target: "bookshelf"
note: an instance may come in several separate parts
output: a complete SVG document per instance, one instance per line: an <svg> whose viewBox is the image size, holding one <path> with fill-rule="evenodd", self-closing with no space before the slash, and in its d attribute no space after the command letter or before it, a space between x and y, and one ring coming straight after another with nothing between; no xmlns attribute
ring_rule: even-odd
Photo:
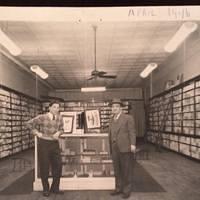
<svg viewBox="0 0 200 200"><path fill-rule="evenodd" d="M26 127L25 122L35 116L41 112L41 103L33 98L4 86L1 86L0 89L0 144L0 159L17 153L30 148L34 146L34 139L28 128Z"/></svg>
<svg viewBox="0 0 200 200"><path fill-rule="evenodd" d="M157 95L150 99L149 108L148 119L148 123L147 140L153 143L156 143L156 137L158 136L159 126L161 123L163 116L163 110L166 108L162 105L170 98L173 98L172 107L169 113L165 122L165 128L162 133L162 146L166 148L179 153L195 159L200 160L200 76L198 76L181 84L162 93Z"/></svg>

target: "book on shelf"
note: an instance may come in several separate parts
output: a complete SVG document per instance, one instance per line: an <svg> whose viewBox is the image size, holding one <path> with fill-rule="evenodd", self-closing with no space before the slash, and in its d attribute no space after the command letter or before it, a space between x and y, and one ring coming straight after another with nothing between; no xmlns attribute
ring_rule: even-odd
<svg viewBox="0 0 200 200"><path fill-rule="evenodd" d="M108 152L104 151L99 152L100 155L108 155Z"/></svg>
<svg viewBox="0 0 200 200"><path fill-rule="evenodd" d="M95 155L96 154L96 150L94 149L83 149L83 150L82 154L85 155Z"/></svg>
<svg viewBox="0 0 200 200"><path fill-rule="evenodd" d="M102 159L102 163L112 163L112 160L110 159Z"/></svg>

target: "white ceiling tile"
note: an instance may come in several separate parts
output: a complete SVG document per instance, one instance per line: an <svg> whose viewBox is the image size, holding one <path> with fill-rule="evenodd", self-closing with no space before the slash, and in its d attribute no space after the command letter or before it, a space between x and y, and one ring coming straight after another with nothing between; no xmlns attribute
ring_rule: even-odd
<svg viewBox="0 0 200 200"><path fill-rule="evenodd" d="M79 88L85 84L91 73L94 69L94 35L93 24L87 23L53 22L8 22L5 31L18 46L22 49L22 53L18 58L28 67L32 64L37 64L44 68L51 76L46 81L50 83L55 89L64 89ZM168 55L164 51L163 47L180 26L182 22L170 22L158 22L102 22L98 24L96 35L96 66L98 70L106 71L110 74L117 74L117 78L113 80L101 79L89 81L89 85L96 84L106 84L107 87L133 87L139 84L141 80L139 74L146 66L150 62L156 62L160 64L166 60Z"/></svg>

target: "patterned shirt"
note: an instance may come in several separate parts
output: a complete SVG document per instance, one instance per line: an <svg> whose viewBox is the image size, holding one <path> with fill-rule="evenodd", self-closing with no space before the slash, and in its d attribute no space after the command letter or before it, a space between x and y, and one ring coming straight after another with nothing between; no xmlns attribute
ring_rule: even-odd
<svg viewBox="0 0 200 200"><path fill-rule="evenodd" d="M27 122L27 126L31 129L35 129L39 131L44 134L43 135L42 138L45 139L53 140L53 134L54 134L58 131L64 132L63 131L63 117L61 115L57 115L55 120L52 120L50 112L45 114L41 114L32 119Z"/></svg>

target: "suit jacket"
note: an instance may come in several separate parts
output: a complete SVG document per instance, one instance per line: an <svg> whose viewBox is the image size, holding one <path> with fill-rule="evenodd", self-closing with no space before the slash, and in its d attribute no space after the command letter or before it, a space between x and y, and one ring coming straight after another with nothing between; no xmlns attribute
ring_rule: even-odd
<svg viewBox="0 0 200 200"><path fill-rule="evenodd" d="M116 135L116 143L118 147L120 152L131 152L131 150L130 146L136 144L136 136L135 123L133 117L130 115L126 115L128 114L121 113L117 121L117 123L115 123ZM115 119L111 119L109 127L109 134L110 150L112 154L112 143L113 139L112 132L113 120Z"/></svg>

